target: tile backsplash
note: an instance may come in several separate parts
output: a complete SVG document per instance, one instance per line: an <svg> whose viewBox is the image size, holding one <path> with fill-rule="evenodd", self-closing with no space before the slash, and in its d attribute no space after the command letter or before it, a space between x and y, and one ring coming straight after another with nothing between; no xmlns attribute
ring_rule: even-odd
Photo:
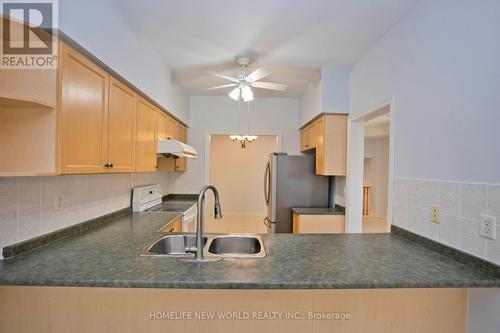
<svg viewBox="0 0 500 333"><path fill-rule="evenodd" d="M478 184L398 178L395 184L395 200L393 224L428 238L495 263L500 265L500 185ZM479 236L481 214L487 214L497 217L497 240L492 240ZM431 205L438 205L440 209L440 223L431 222Z"/></svg>
<svg viewBox="0 0 500 333"><path fill-rule="evenodd" d="M7 245L22 241L66 227L131 206L131 191L132 187L150 184L161 184L164 194L169 193L169 173L132 173L130 174L110 174L37 177L0 178L0 249ZM60 209L56 209L58 197L61 201Z"/></svg>

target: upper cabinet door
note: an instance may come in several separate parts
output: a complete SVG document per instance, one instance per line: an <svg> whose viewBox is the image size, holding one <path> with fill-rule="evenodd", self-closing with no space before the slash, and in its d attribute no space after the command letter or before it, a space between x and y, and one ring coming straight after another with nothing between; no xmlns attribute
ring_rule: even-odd
<svg viewBox="0 0 500 333"><path fill-rule="evenodd" d="M167 117L167 124L166 133L167 139L178 140L178 124L172 117L168 116Z"/></svg>
<svg viewBox="0 0 500 333"><path fill-rule="evenodd" d="M156 152L157 150L156 146L157 138L157 112L155 107L143 99L139 97L137 99L137 129L136 160L136 172L147 172L156 171L157 156Z"/></svg>
<svg viewBox="0 0 500 333"><path fill-rule="evenodd" d="M135 171L135 156L136 116L136 94L130 89L115 79L111 77L109 92L108 143L108 157L107 161L109 166L109 172L131 172Z"/></svg>
<svg viewBox="0 0 500 333"><path fill-rule="evenodd" d="M158 112L157 119L157 133L158 139L167 139L167 133L168 117L165 113L161 112Z"/></svg>
<svg viewBox="0 0 500 333"><path fill-rule="evenodd" d="M187 143L187 128L179 123L175 123L177 124L176 139L184 143ZM183 157L175 159L175 171L179 172L183 172L187 170L187 158Z"/></svg>
<svg viewBox="0 0 500 333"><path fill-rule="evenodd" d="M107 141L108 91L109 75L96 65L63 43L61 43L60 52L60 112L59 165L61 173L66 174L107 172L105 165L107 161Z"/></svg>

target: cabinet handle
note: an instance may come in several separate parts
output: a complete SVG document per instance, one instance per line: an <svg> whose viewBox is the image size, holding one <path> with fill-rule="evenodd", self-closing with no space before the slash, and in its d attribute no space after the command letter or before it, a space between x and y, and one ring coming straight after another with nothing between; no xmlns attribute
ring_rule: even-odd
<svg viewBox="0 0 500 333"><path fill-rule="evenodd" d="M109 167L113 168L113 165L112 162L109 166Z"/></svg>
<svg viewBox="0 0 500 333"><path fill-rule="evenodd" d="M110 166L107 162L104 166L104 167L108 168Z"/></svg>
<svg viewBox="0 0 500 333"><path fill-rule="evenodd" d="M174 232L175 229L173 228L171 228L169 232Z"/></svg>

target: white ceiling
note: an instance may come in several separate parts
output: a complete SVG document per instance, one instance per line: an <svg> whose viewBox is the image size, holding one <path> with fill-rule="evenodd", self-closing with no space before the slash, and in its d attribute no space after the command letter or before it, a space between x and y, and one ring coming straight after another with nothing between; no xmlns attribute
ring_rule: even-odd
<svg viewBox="0 0 500 333"><path fill-rule="evenodd" d="M203 87L227 83L223 80L207 75L207 70L218 70L231 75L238 69L233 59L239 55L249 55L255 62L250 67L254 68L263 64L274 72L264 80L288 84L290 88L283 93L270 93L266 90L255 89L256 96L281 96L298 97L310 80L318 75L318 70L324 66L351 66L416 4L418 0L241 0L170 0L166 1L150 0L115 0L115 4L125 17L127 23L141 36L147 39L162 55L166 63L174 72L177 82L191 94L214 95L228 94L226 90L206 92Z"/></svg>

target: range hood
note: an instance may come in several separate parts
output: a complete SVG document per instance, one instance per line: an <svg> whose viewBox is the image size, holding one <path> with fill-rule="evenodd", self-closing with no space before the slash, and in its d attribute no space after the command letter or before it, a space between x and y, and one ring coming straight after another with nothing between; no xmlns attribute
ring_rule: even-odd
<svg viewBox="0 0 500 333"><path fill-rule="evenodd" d="M171 140L159 139L157 143L157 154L165 156L185 157L190 158L196 158L197 154L196 150L192 147L188 145L177 140Z"/></svg>

